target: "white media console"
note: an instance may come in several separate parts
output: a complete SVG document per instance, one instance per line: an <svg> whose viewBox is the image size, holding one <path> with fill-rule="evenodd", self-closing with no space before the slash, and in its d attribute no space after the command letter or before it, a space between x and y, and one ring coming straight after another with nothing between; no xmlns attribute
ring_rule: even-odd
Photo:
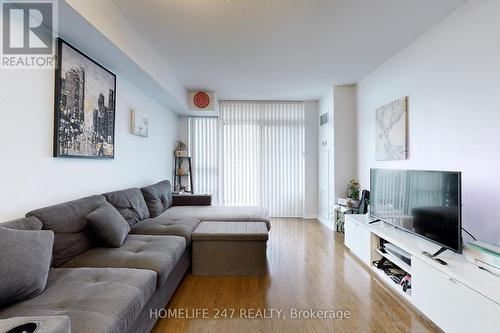
<svg viewBox="0 0 500 333"><path fill-rule="evenodd" d="M489 332L500 333L500 278L480 269L476 266L466 261L464 256L448 250L438 256L448 264L443 265L424 255L423 251L433 253L440 249L440 246L410 233L403 231L383 222L369 224L370 218L366 215L346 215L345 224L345 245L383 281L443 330L452 333ZM402 288L381 271L373 265L373 261L380 260L383 256L411 275L412 285L411 292L404 292ZM381 239L393 244L411 255L411 266L391 254L379 251L379 245Z"/></svg>

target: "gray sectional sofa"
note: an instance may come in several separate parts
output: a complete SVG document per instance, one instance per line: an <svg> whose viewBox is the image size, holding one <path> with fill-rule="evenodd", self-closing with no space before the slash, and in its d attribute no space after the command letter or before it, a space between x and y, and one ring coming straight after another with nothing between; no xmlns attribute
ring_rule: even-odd
<svg viewBox="0 0 500 333"><path fill-rule="evenodd" d="M150 318L150 310L162 309L168 302L190 266L190 253L191 235L201 221L264 221L270 229L270 220L265 209L257 207L188 206L185 201L181 206L174 206L169 181L164 181L141 189L134 188L92 196L45 208L34 210L26 214L26 218L0 224L0 233L2 228L21 230L49 230L53 232L52 261L44 291L32 298L0 306L0 328L2 319L17 317L47 318L60 321L58 327L66 327L68 319L72 333L89 332L150 332L157 318ZM120 247L109 247L100 240L89 227L88 215L107 203L112 204L129 225L130 231ZM2 267L3 275L9 267ZM70 331L63 329L54 333Z"/></svg>

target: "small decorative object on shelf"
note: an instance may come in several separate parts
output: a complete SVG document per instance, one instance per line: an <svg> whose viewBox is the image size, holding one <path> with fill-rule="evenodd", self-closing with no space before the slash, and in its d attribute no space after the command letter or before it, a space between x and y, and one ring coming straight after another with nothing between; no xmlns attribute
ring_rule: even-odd
<svg viewBox="0 0 500 333"><path fill-rule="evenodd" d="M182 166L180 166L177 171L177 175L180 176L188 176L189 174L189 168L182 168Z"/></svg>
<svg viewBox="0 0 500 333"><path fill-rule="evenodd" d="M357 208L359 205L359 201L348 198L338 198L338 200L337 204L341 206L352 208Z"/></svg>
<svg viewBox="0 0 500 333"><path fill-rule="evenodd" d="M188 153L186 144L182 141L183 140L178 139L176 145L176 147L174 153L175 157L188 157Z"/></svg>

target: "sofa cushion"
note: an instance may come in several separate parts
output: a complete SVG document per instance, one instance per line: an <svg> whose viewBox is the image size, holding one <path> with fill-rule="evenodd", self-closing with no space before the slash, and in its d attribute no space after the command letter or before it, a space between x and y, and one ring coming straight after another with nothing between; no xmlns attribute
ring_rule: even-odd
<svg viewBox="0 0 500 333"><path fill-rule="evenodd" d="M172 198L171 187L170 181L166 180L146 187L140 188L143 195L150 214L151 218L157 217L167 209L171 207L173 202Z"/></svg>
<svg viewBox="0 0 500 333"><path fill-rule="evenodd" d="M45 289L52 255L52 250L54 239L54 235L52 231L30 230L16 230L4 228L0 228L0 306L10 303L21 301L32 298L38 295Z"/></svg>
<svg viewBox="0 0 500 333"><path fill-rule="evenodd" d="M229 222L227 221L223 222L207 221L200 224L192 236L193 241L267 241L269 236L266 224L262 222Z"/></svg>
<svg viewBox="0 0 500 333"><path fill-rule="evenodd" d="M119 333L126 332L155 291L156 281L156 276L154 272L147 270L99 268L81 268L71 269L57 268L50 271L45 291L37 297L24 302L17 303L7 308L0 310L0 318L7 318L17 316L67 316L71 319L71 333L87 333L91 332L108 333Z"/></svg>
<svg viewBox="0 0 500 333"><path fill-rule="evenodd" d="M130 226L149 217L149 211L143 196L141 190L137 188L132 188L123 190L106 193L104 195L107 201L116 208L129 224Z"/></svg>
<svg viewBox="0 0 500 333"><path fill-rule="evenodd" d="M27 218L22 218L5 222L0 223L0 227L19 230L41 230L42 228L42 224L40 220L35 217L25 217Z"/></svg>
<svg viewBox="0 0 500 333"><path fill-rule="evenodd" d="M174 236L128 235L121 248L94 248L76 257L64 264L64 268L87 267L107 267L148 269L156 272L158 277L157 279L158 287L162 287L166 280L186 248L186 243L185 238Z"/></svg>
<svg viewBox="0 0 500 333"><path fill-rule="evenodd" d="M93 233L105 244L111 247L120 247L123 243L130 230L130 226L120 213L109 203L106 203L87 215L87 218L89 222L89 226Z"/></svg>
<svg viewBox="0 0 500 333"><path fill-rule="evenodd" d="M107 201L103 196L96 195L48 207L35 210L28 213L27 216L33 216L38 218L43 224L43 229L51 230L54 232L53 265L57 267L72 258L84 252L92 247L94 238L87 226L88 222L86 216Z"/></svg>
<svg viewBox="0 0 500 333"><path fill-rule="evenodd" d="M162 235L181 236L185 238L188 246L191 241L191 235L200 223L200 220L194 219L174 220L170 220L160 217L156 217L158 218L147 219L138 223L131 227L130 234L151 235Z"/></svg>
<svg viewBox="0 0 500 333"><path fill-rule="evenodd" d="M241 221L246 222L265 222L269 231L270 227L270 219L266 209L261 207L247 206L175 206L170 208L160 215L160 218L168 220L179 220L192 218L204 221L228 221L237 222Z"/></svg>

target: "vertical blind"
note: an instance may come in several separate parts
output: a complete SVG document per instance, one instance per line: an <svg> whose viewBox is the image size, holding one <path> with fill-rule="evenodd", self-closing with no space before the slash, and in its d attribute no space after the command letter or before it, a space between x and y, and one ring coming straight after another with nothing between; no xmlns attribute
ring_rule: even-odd
<svg viewBox="0 0 500 333"><path fill-rule="evenodd" d="M228 205L257 205L267 207L271 216L303 216L304 185L304 105L299 102L254 102L224 101L220 104L220 118L190 118L190 147L192 151L196 189L198 191L216 194L218 203Z"/></svg>
<svg viewBox="0 0 500 333"><path fill-rule="evenodd" d="M219 169L219 142L218 137L219 133L218 119L209 117L198 117L189 119L189 140L188 145L192 161L194 189L196 193L203 194L212 194L212 199L214 204L221 204L219 196L219 184L220 180Z"/></svg>

